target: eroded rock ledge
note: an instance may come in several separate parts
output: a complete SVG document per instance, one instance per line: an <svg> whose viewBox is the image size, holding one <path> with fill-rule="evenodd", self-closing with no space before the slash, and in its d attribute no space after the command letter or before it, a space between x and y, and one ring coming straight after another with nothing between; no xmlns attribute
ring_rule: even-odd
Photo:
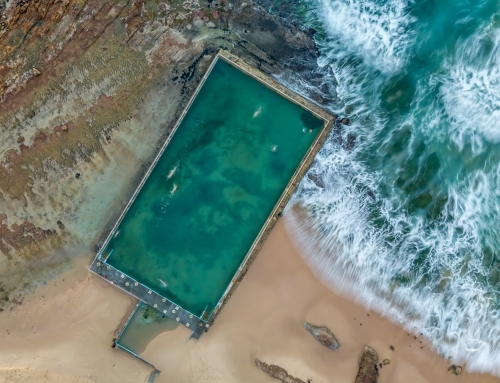
<svg viewBox="0 0 500 383"><path fill-rule="evenodd" d="M307 383L302 380L294 377L288 374L286 370L276 365L269 365L263 362L256 358L255 360L255 364L270 376L279 380L284 383Z"/></svg>
<svg viewBox="0 0 500 383"><path fill-rule="evenodd" d="M359 361L359 369L354 383L376 383L378 379L379 375L379 369L378 365L379 359L378 353L372 348L368 346L365 346L360 356Z"/></svg>

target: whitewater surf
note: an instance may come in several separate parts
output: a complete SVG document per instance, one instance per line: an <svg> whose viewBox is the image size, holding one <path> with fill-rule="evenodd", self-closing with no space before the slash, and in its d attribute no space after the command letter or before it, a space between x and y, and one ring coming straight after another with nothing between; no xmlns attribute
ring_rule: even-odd
<svg viewBox="0 0 500 383"><path fill-rule="evenodd" d="M349 151L330 140L318 155L309 176L305 178L286 215L288 227L293 231L307 263L325 283L416 333L426 336L440 354L456 363L465 363L467 370L500 375L500 234L500 54L500 11L497 1L472 2L464 0L421 1L391 0L308 0L304 4L308 10L300 16L305 27L314 27L321 52L320 66L330 66L338 83L336 101L327 106L338 115L350 117L350 126L343 126L343 135L355 134L356 146Z"/></svg>

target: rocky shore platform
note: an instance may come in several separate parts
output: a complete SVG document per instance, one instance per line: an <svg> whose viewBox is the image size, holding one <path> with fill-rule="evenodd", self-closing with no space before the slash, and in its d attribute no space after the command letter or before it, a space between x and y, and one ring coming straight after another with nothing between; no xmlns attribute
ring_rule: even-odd
<svg viewBox="0 0 500 383"><path fill-rule="evenodd" d="M9 2L0 0L0 310L10 310L22 303L26 294L38 284L57 275L83 257L92 259L95 247L110 228L188 101L216 52L222 48L235 53L264 72L293 84L303 83L310 99L320 104L327 104L335 86L331 73L316 66L317 53L312 30L302 30L281 15L269 12L256 2L236 0L115 0L63 0L16 0Z"/></svg>

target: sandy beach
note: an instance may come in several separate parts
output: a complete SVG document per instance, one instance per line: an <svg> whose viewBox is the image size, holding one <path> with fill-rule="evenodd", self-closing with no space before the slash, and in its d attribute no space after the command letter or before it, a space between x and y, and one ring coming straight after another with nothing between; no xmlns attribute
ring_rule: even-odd
<svg viewBox="0 0 500 383"><path fill-rule="evenodd" d="M87 270L89 259L84 256L70 271L40 287L13 311L0 312L0 383L24 382L37 383L146 382L152 369L139 360L112 349L110 343L125 314L135 306L132 298L119 292L110 285L103 282L92 276Z"/></svg>
<svg viewBox="0 0 500 383"><path fill-rule="evenodd" d="M451 364L428 348L425 341L408 333L376 314L332 292L322 285L302 260L293 246L281 219L243 281L217 319L214 325L197 343L187 340L191 332L182 327L161 334L152 341L142 355L162 371L156 382L276 382L253 364L256 357L267 363L280 365L290 374L305 381L310 378L315 383L338 382L353 382L357 371L357 359L365 343L376 349L381 359L390 358L390 364L382 368L379 383L403 382L500 382L491 376L464 373L460 378L446 371ZM152 369L128 354L110 347L115 333L135 303L130 297L87 272L91 254L87 255L68 272L40 288L13 311L0 313L0 382L146 382ZM301 327L304 321L330 327L342 346L337 350L328 350Z"/></svg>

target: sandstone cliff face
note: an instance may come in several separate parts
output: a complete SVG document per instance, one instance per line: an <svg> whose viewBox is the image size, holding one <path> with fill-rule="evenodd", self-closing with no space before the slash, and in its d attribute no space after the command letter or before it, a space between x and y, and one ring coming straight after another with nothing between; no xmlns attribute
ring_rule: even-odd
<svg viewBox="0 0 500 383"><path fill-rule="evenodd" d="M359 361L359 369L354 383L376 383L378 379L379 375L379 369L378 365L379 359L377 352L372 348L368 346L365 346L360 356Z"/></svg>
<svg viewBox="0 0 500 383"><path fill-rule="evenodd" d="M334 335L328 327L324 326L315 326L306 322L305 322L303 326L308 331L322 344L326 347L333 349L338 349L340 346L338 341Z"/></svg>
<svg viewBox="0 0 500 383"><path fill-rule="evenodd" d="M194 0L62 0L13 0L7 8L0 2L0 112L0 279L4 284L0 293L0 305L4 304L18 286L27 286L47 271L40 265L56 265L83 255L90 257L100 234L109 229L186 104L214 55L221 48L228 49L252 62L265 72L287 76L303 76L308 81L316 81L322 74L311 70L316 64L316 50L311 37L283 19L269 14L251 1L229 0L202 1ZM325 98L326 94L319 89L317 97Z"/></svg>

